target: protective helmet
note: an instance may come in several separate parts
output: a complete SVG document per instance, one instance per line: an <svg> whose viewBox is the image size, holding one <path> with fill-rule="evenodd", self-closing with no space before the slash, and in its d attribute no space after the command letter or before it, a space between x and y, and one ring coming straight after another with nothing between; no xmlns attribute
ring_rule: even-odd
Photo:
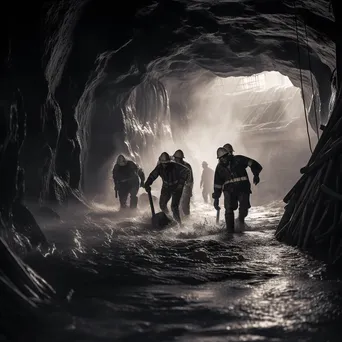
<svg viewBox="0 0 342 342"><path fill-rule="evenodd" d="M202 162L202 167L208 166L208 163L205 161Z"/></svg>
<svg viewBox="0 0 342 342"><path fill-rule="evenodd" d="M217 149L217 157L218 159L230 153L225 149L226 148L220 147Z"/></svg>
<svg viewBox="0 0 342 342"><path fill-rule="evenodd" d="M122 155L120 154L117 158L117 164L120 166L124 166L128 163L127 162L126 158Z"/></svg>
<svg viewBox="0 0 342 342"><path fill-rule="evenodd" d="M228 152L232 154L234 152L233 148L231 144L228 143L224 145L223 148L225 148Z"/></svg>
<svg viewBox="0 0 342 342"><path fill-rule="evenodd" d="M170 156L167 152L163 152L160 156L159 158L159 162L162 163L169 163L171 160Z"/></svg>
<svg viewBox="0 0 342 342"><path fill-rule="evenodd" d="M182 150L181 151L180 149L176 151L173 156L175 158L179 158L183 159L184 158L184 154Z"/></svg>

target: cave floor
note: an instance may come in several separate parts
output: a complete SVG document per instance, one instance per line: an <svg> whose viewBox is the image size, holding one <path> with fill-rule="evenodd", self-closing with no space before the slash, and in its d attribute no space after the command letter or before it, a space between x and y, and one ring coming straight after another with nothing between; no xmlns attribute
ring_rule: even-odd
<svg viewBox="0 0 342 342"><path fill-rule="evenodd" d="M210 206L195 202L192 218L184 222L184 228L174 227L160 232L150 230L148 211L143 211L135 217L121 216L110 210L97 209L85 216L69 217L61 222L40 222L49 240L54 243L56 248L53 253L44 257L35 255L27 258L27 262L52 284L61 296L65 296L73 290L70 302L62 306L61 312L53 318L68 316L71 320L68 328L52 330L49 341L263 341L340 341L340 316L342 305L342 283L322 262L316 261L293 248L279 243L274 239L274 229L282 213L281 203L273 203L267 206L252 208L247 221L248 226L245 232L231 237L225 234L224 229L215 225L215 213Z"/></svg>

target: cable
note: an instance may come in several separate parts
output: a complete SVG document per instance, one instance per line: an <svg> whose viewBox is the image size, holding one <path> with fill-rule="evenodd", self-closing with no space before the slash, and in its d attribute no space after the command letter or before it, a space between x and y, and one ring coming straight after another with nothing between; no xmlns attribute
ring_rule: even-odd
<svg viewBox="0 0 342 342"><path fill-rule="evenodd" d="M301 65L300 52L299 37L298 28L297 11L296 0L293 0L294 4L295 14L295 25L297 40L298 60L298 65L300 73L300 77L302 96L303 104L304 108L304 112L306 127L309 145L309 147L312 154L313 152L311 143L311 139L310 137L308 119L306 113L306 106L304 94L303 88L304 89L303 83L303 79Z"/></svg>
<svg viewBox="0 0 342 342"><path fill-rule="evenodd" d="M308 38L307 27L306 23L304 22L305 31L306 39L307 50L309 67L311 83L311 87L313 96L313 100L315 116L316 132L318 140L319 138L319 133L318 120L316 104L315 97L313 81L312 70L311 63L311 59L310 55Z"/></svg>

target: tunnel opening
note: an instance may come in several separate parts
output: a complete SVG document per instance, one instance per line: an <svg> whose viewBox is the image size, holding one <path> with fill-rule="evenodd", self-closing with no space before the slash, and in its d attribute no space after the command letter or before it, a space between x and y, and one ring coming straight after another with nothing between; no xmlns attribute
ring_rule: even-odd
<svg viewBox="0 0 342 342"><path fill-rule="evenodd" d="M200 194L199 184L202 168L202 161L207 161L214 170L217 162L216 149L228 142L234 146L235 153L246 155L259 161L264 167L261 184L253 189L253 205L262 205L282 198L300 176L299 169L306 163L310 156L309 140L313 149L317 141L317 130L313 126L314 102L317 98L309 89L305 89L304 96L305 113L303 105L302 90L294 85L288 77L274 71L234 77L220 77L210 71L200 68L194 68L195 71L182 74L174 73L157 77L152 73L129 92L117 106L112 103L112 109L109 113L113 126L108 125L108 121L100 122L94 113L91 129L95 138L90 145L90 156L88 163L93 169L86 183L92 183L91 197L96 202L114 203L114 193L111 172L117 156L122 153L142 166L147 175L156 165L158 156L164 151L173 154L178 147L184 151L186 160L193 166L195 179L194 198L199 198ZM102 163L94 162L94 155L103 154L104 148L107 152ZM108 101L98 97L98 108L108 107ZM158 181L154 184L158 190L162 182ZM108 144L108 138L111 142L111 148L102 144ZM308 133L306 129L305 115L307 116Z"/></svg>
<svg viewBox="0 0 342 342"><path fill-rule="evenodd" d="M281 200L286 193L300 177L299 169L306 163L311 154L308 142L310 138L312 149L317 142L316 133L309 123L309 138L305 126L305 115L309 114L313 99L311 95L311 103L307 101L307 107L304 113L301 89L293 85L289 78L277 72L262 72L251 76L231 77L214 77L208 82L203 82L198 85L194 84L187 99L183 105L186 119L177 117L171 110L173 139L176 146L183 149L194 170L196 195L200 195L199 181L201 174L201 163L206 160L214 170L217 163L216 152L217 147L222 146L226 143L232 143L236 154L246 155L259 161L264 167L261 184L253 189L253 204L262 205L275 200ZM183 98L173 90L178 89L183 92L182 87L178 85L170 90L170 102L177 102L177 97Z"/></svg>

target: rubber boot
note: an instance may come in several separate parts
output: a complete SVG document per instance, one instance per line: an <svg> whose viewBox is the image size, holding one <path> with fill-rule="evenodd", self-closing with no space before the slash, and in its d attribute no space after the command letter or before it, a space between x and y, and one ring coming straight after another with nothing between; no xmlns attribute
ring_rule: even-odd
<svg viewBox="0 0 342 342"><path fill-rule="evenodd" d="M230 213L225 215L226 227L228 233L234 233L235 229L234 228L234 213Z"/></svg>
<svg viewBox="0 0 342 342"><path fill-rule="evenodd" d="M130 208L133 209L137 209L137 206L138 200L137 196L131 196L130 203Z"/></svg>
<svg viewBox="0 0 342 342"><path fill-rule="evenodd" d="M180 216L179 210L175 209L172 209L172 212L174 220L181 226L182 226L182 224Z"/></svg>

